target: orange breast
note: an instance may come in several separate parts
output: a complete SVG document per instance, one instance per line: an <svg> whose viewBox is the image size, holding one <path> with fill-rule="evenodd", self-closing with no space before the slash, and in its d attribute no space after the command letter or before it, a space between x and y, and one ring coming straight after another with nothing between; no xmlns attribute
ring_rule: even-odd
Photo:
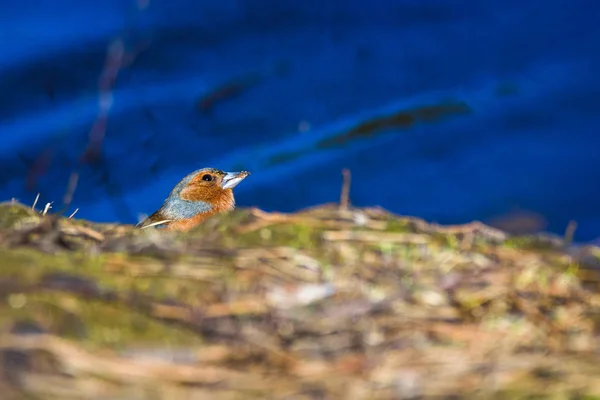
<svg viewBox="0 0 600 400"><path fill-rule="evenodd" d="M191 218L187 219L183 219L174 221L168 224L169 225L163 229L169 231L182 231L186 232L190 230L200 224L205 220L211 216L215 214L215 212L209 212L207 213L201 213Z"/></svg>

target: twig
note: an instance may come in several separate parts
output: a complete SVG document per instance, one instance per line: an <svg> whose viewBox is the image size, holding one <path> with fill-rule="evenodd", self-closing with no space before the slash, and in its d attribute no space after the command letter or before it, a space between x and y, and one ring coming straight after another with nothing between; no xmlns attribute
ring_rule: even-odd
<svg viewBox="0 0 600 400"><path fill-rule="evenodd" d="M62 233L73 236L84 236L91 239L95 240L99 242L103 242L105 240L105 236L101 233L89 228L79 226L79 227L68 226L62 228L61 231Z"/></svg>
<svg viewBox="0 0 600 400"><path fill-rule="evenodd" d="M147 46L143 44L137 49L130 50L126 49L125 41L123 37L119 36L110 43L107 49L105 61L98 83L99 99L99 105L97 117L90 130L88 136L88 144L84 152L80 157L80 161L84 163L95 163L100 159L102 147L106 132L106 128L108 116L113 104L113 93L114 87L118 74L125 68L132 63L135 59ZM145 8L142 3L139 8Z"/></svg>
<svg viewBox="0 0 600 400"><path fill-rule="evenodd" d="M568 244L572 243L574 235L574 233L577 228L577 222L573 220L571 220L568 225L566 229L565 236L565 242Z"/></svg>
<svg viewBox="0 0 600 400"><path fill-rule="evenodd" d="M63 205L67 208L68 208L72 201L74 192L75 192L77 186L79 174L75 172L71 174L67 188L67 189L63 198Z"/></svg>
<svg viewBox="0 0 600 400"><path fill-rule="evenodd" d="M228 383L230 387L246 389L254 389L262 383L260 376L252 373L240 372L227 368L216 366L177 365L162 361L145 361L129 360L110 355L99 355L88 352L83 348L64 339L48 335L3 335L0 339L0 349L7 349L24 351L41 350L54 355L68 369L80 374L90 374L125 383L146 382L153 380L181 383L191 383L209 385Z"/></svg>
<svg viewBox="0 0 600 400"><path fill-rule="evenodd" d="M474 221L472 222L460 225L446 225L430 224L430 226L435 232L446 233L454 233L471 234L479 232L485 236L493 239L502 241L506 239L506 233L501 230L488 226L478 221Z"/></svg>
<svg viewBox="0 0 600 400"><path fill-rule="evenodd" d="M340 199L340 209L347 210L349 206L349 196L351 180L351 172L347 169L343 169L342 172L343 177L343 181Z"/></svg>
<svg viewBox="0 0 600 400"><path fill-rule="evenodd" d="M113 102L112 95L112 91L114 83L118 74L122 68L123 60L125 53L125 45L122 39L118 38L111 43L108 47L104 67L101 73L98 85L99 93L99 105L98 116L89 132L88 139L88 144L80 160L85 163L97 161L100 156L101 149L105 134L106 125L108 114Z"/></svg>
<svg viewBox="0 0 600 400"><path fill-rule="evenodd" d="M38 193L34 201L31 209L34 211L35 211L35 207L39 199L40 195L40 193Z"/></svg>
<svg viewBox="0 0 600 400"><path fill-rule="evenodd" d="M45 216L50 208L52 208L51 205L54 202L49 202L51 203L47 203L42 213L43 216Z"/></svg>
<svg viewBox="0 0 600 400"><path fill-rule="evenodd" d="M161 221L155 222L142 227L141 228L141 229L145 229L149 227L150 227L167 223L173 221L171 220L163 220Z"/></svg>
<svg viewBox="0 0 600 400"><path fill-rule="evenodd" d="M427 235L421 234L405 233L383 232L357 231L345 231L326 231L322 233L323 240L336 242L339 241L351 241L377 243L398 243L427 244L430 240Z"/></svg>

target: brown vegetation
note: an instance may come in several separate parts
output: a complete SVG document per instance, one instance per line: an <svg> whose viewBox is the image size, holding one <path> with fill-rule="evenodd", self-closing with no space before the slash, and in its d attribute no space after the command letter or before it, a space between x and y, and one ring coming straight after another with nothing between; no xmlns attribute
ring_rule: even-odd
<svg viewBox="0 0 600 400"><path fill-rule="evenodd" d="M447 228L391 214L379 208L360 209L328 205L292 214L265 213L258 210L240 210L208 220L203 226L184 234L43 215L19 204L0 205L0 358L3 378L0 388L7 398L34 395L44 399L295 399L524 398L600 398L600 367L597 362L600 307L596 271L600 250L594 247L575 247L555 237L537 235L516 237L478 223Z"/></svg>

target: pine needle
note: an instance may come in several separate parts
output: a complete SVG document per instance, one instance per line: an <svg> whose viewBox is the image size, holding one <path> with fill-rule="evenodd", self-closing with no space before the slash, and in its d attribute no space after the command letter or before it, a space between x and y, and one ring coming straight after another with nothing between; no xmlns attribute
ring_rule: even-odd
<svg viewBox="0 0 600 400"><path fill-rule="evenodd" d="M68 217L68 219L72 219L74 216L79 210L79 208L76 208L74 212Z"/></svg>
<svg viewBox="0 0 600 400"><path fill-rule="evenodd" d="M34 211L35 211L35 207L39 199L40 195L40 193L38 193L34 201L31 209Z"/></svg>
<svg viewBox="0 0 600 400"><path fill-rule="evenodd" d="M48 210L52 208L51 205L54 202L49 202L51 203L47 203L42 213L43 217L44 216L47 214Z"/></svg>
<svg viewBox="0 0 600 400"><path fill-rule="evenodd" d="M155 226L167 223L173 221L171 220L164 220L156 222L155 222L142 227L140 228L143 229L144 229Z"/></svg>

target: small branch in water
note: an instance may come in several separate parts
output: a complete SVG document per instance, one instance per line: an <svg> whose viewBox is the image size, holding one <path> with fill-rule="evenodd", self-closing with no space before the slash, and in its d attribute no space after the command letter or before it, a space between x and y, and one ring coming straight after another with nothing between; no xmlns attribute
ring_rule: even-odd
<svg viewBox="0 0 600 400"><path fill-rule="evenodd" d="M351 180L351 172L347 169L342 169L343 182L341 191L340 202L340 209L347 210L349 206L349 196Z"/></svg>
<svg viewBox="0 0 600 400"><path fill-rule="evenodd" d="M566 229L565 236L565 242L569 244L573 242L574 233L577 227L577 222L573 220L571 220L568 225Z"/></svg>
<svg viewBox="0 0 600 400"><path fill-rule="evenodd" d="M63 197L63 206L61 210L56 213L61 215L67 211L72 201L74 193L77 187L79 175L77 172L73 172L70 176L66 191ZM76 212L71 215L73 215L78 211L74 211Z"/></svg>
<svg viewBox="0 0 600 400"><path fill-rule="evenodd" d="M72 201L74 192L75 192L77 186L78 180L78 173L75 172L71 174L67 188L67 189L63 198L63 204L66 210L69 207Z"/></svg>

